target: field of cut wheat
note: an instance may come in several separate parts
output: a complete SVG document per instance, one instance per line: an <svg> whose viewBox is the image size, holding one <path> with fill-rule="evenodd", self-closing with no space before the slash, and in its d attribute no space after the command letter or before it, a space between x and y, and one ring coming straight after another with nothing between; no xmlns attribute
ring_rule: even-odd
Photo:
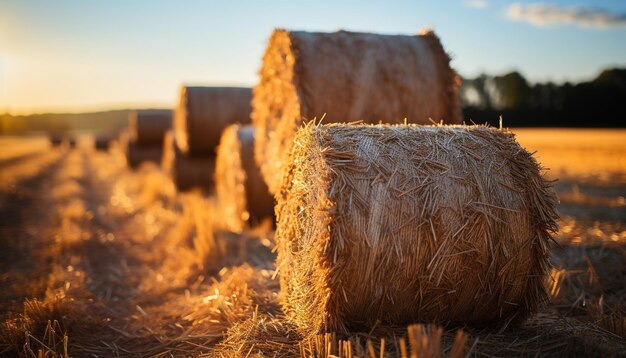
<svg viewBox="0 0 626 358"><path fill-rule="evenodd" d="M399 326L376 324L366 331L338 332L305 337L292 320L286 318L280 303L281 287L277 273L273 222L268 219L235 231L219 229L224 219L214 197L200 192L177 193L175 185L159 166L147 164L134 171L127 169L123 150L116 143L107 151L95 151L90 138L81 138L76 148L60 147L50 148L43 138L2 138L0 146L0 356L56 357L173 356L242 357L314 357L557 356L620 356L626 352L626 284L626 131L543 129L514 130L522 146L533 153L547 169L558 194L559 230L550 246L552 270L547 286L551 300L521 324L511 321L493 326L477 326L415 324Z"/></svg>

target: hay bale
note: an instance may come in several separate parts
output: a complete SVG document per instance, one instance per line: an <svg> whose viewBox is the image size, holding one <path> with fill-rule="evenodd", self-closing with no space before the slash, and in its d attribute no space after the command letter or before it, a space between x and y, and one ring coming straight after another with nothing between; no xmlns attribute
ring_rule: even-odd
<svg viewBox="0 0 626 358"><path fill-rule="evenodd" d="M100 135L95 138L94 143L94 148L99 151L108 151L112 140L112 136L108 135Z"/></svg>
<svg viewBox="0 0 626 358"><path fill-rule="evenodd" d="M220 213L222 217L221 221L225 229L235 232L240 232L246 227L247 223L258 223L266 218L273 218L274 212L274 200L261 176L259 169L254 158L254 143L255 131L252 126L231 125L224 130L217 152L215 180L216 186L216 195Z"/></svg>
<svg viewBox="0 0 626 358"><path fill-rule="evenodd" d="M516 142L513 133L481 126L308 125L298 132L277 200L277 268L280 275L284 311L306 334L369 327L379 321L385 324L402 324L416 322L451 322L476 325L526 318L546 297L544 282L550 266L549 240L556 229L555 196L551 183L543 179L537 161Z"/></svg>
<svg viewBox="0 0 626 358"><path fill-rule="evenodd" d="M182 86L180 93L180 100L175 113L174 125L175 135L178 146L183 153L194 155L215 155L215 151L220 139L221 133L227 126L237 123L246 124L250 122L251 102L252 93L250 88L228 87L200 87Z"/></svg>
<svg viewBox="0 0 626 358"><path fill-rule="evenodd" d="M272 35L266 50L260 72L260 84L254 89L252 121L259 131L255 152L256 158L260 164L262 173L272 193L276 193L279 188L283 164L287 158L289 148L296 131L304 119L320 118L325 115L323 123L362 121L366 123L403 123L405 118L410 123L430 124L429 118L446 123L461 123L461 108L457 93L458 77L449 65L450 60L436 35L431 30L414 36L398 36L357 33L342 31L334 33L313 33L277 30Z"/></svg>
<svg viewBox="0 0 626 358"><path fill-rule="evenodd" d="M155 163L160 163L162 156L163 151L161 146L145 146L139 145L133 141L128 141L125 146L125 150L127 163L129 167L133 169L137 169L141 164L150 162Z"/></svg>
<svg viewBox="0 0 626 358"><path fill-rule="evenodd" d="M76 137L72 136L71 136L67 138L67 142L69 147L71 148L75 148L77 144L77 140Z"/></svg>
<svg viewBox="0 0 626 358"><path fill-rule="evenodd" d="M180 151L172 131L167 131L164 141L164 147L162 161L162 167L165 172L169 174L173 181L178 191L188 191L194 189L200 189L206 192L210 192L213 189L215 161L212 156L191 157L184 154Z"/></svg>
<svg viewBox="0 0 626 358"><path fill-rule="evenodd" d="M58 147L62 145L63 143L63 136L58 134L50 134L49 138L50 144L54 147Z"/></svg>
<svg viewBox="0 0 626 358"><path fill-rule="evenodd" d="M172 127L172 112L169 110L141 110L137 111L134 111L129 114L129 130L130 140L141 146L161 146L163 143L165 132Z"/></svg>

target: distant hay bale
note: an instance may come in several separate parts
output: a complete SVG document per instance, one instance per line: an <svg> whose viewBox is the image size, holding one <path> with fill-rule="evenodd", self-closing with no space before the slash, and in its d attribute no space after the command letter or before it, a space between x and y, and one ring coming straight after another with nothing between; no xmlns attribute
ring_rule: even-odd
<svg viewBox="0 0 626 358"><path fill-rule="evenodd" d="M94 147L96 150L103 151L108 151L112 140L112 137L108 135L100 135L95 138L94 143Z"/></svg>
<svg viewBox="0 0 626 358"><path fill-rule="evenodd" d="M250 123L251 101L252 93L250 88L228 87L200 87L182 86L179 103L175 113L174 126L176 141L181 151L186 154L197 155L210 155L215 156L215 150L219 142L222 131L228 126L235 123L246 124Z"/></svg>
<svg viewBox="0 0 626 358"><path fill-rule="evenodd" d="M481 126L329 125L309 125L298 131L277 199L277 269L281 278L281 300L285 313L307 334L370 327L376 324L400 324L416 322L450 322L475 325L523 319L547 298L544 284L550 265L549 239L556 229L555 196L551 183L543 179L537 161L516 142L513 133Z"/></svg>
<svg viewBox="0 0 626 358"><path fill-rule="evenodd" d="M55 134L51 134L49 137L50 144L54 147L57 147L62 145L63 143L63 136Z"/></svg>
<svg viewBox="0 0 626 358"><path fill-rule="evenodd" d="M129 133L131 141L141 146L161 146L163 143L165 132L172 127L172 112L169 110L140 110L131 112L129 116Z"/></svg>
<svg viewBox="0 0 626 358"><path fill-rule="evenodd" d="M154 163L160 163L162 155L162 148L159 146L142 146L132 141L128 141L125 146L125 150L127 163L129 167L133 169L137 169L143 163L151 162Z"/></svg>
<svg viewBox="0 0 626 358"><path fill-rule="evenodd" d="M274 214L274 200L261 176L259 169L254 158L254 143L255 131L252 126L231 125L224 130L217 152L215 180L217 204L222 217L221 222L227 230L240 233L246 226L248 222L257 223L266 218L272 218Z"/></svg>
<svg viewBox="0 0 626 358"><path fill-rule="evenodd" d="M324 123L361 121L365 123L403 123L405 119L410 123L430 124L430 120L452 124L461 123L461 108L457 93L458 77L449 64L450 60L436 35L430 30L414 36L382 35L341 31L333 33L314 33L280 30L276 30L272 35L266 50L260 72L260 83L254 88L252 122L259 129L255 151L256 159L260 163L262 173L273 194L279 190L282 168L294 135L303 120L324 117Z"/></svg>
<svg viewBox="0 0 626 358"><path fill-rule="evenodd" d="M165 136L162 163L163 170L170 175L176 187L180 191L187 191L196 188L208 192L212 190L214 181L214 177L215 160L212 156L192 157L188 156L182 153L178 147L172 131L168 131Z"/></svg>

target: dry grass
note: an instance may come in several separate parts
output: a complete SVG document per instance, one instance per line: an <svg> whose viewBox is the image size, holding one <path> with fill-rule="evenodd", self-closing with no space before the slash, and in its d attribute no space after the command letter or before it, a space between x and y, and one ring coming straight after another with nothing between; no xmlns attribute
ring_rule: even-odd
<svg viewBox="0 0 626 358"><path fill-rule="evenodd" d="M53 218L35 221L42 236L27 236L31 240L40 240L49 253L34 256L32 264L48 267L41 282L25 280L11 271L1 273L2 280L8 279L9 287L44 285L43 292L28 296L12 309L0 330L0 355L32 357L41 351L42 356L121 356L294 357L324 357L333 352L350 352L341 356L379 357L384 338L384 357L402 357L402 338L408 358L414 346L431 355L451 356L459 327L415 328L409 333L406 326L377 325L374 330L352 331L347 335L331 334L303 340L295 326L286 320L278 300L279 286L274 276L271 228L263 227L243 231L242 236L217 232L209 229L216 219L211 200L195 194L177 195L173 183L155 166L146 166L136 172L124 171L124 159L118 148L112 148L112 154L68 152L59 168L52 171L41 184L47 194L31 205L44 205ZM555 187L569 197L559 205L559 211L564 212L553 248L554 281L550 285L552 303L519 327L481 328L461 327L467 340L463 346L467 355L489 357L532 356L623 356L626 346L623 339L625 303L626 229L622 207L614 205L626 192L626 186L617 182L593 180L582 172ZM611 147L607 151L560 150L559 166L567 168L581 160L594 164L594 171L617 170L613 163L593 158L611 158ZM33 232L33 227L2 226L3 240L13 231ZM33 212L31 206L22 208L5 205L0 208ZM219 256L215 247L225 248L227 255ZM24 179L9 179L19 185L26 185ZM573 184L578 185L579 194L574 194ZM555 141L567 145L567 140Z"/></svg>
<svg viewBox="0 0 626 358"><path fill-rule="evenodd" d="M543 166L550 169L549 174L555 178L565 179L574 178L578 181L587 182L591 180L600 181L604 183L610 182L622 184L626 183L626 130L620 129L611 130L607 129L517 129L514 130L520 143L531 152L538 151L536 156Z"/></svg>

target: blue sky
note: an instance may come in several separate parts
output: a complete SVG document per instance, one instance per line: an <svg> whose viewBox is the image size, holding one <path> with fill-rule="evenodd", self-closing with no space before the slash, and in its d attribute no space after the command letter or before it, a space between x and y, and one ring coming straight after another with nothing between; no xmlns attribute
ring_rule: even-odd
<svg viewBox="0 0 626 358"><path fill-rule="evenodd" d="M471 77L483 72L497 74L516 69L533 81L575 81L593 78L603 67L626 66L626 0L572 1L495 1L491 0L405 1L294 1L280 0L258 1L216 1L114 0L102 1L66 0L62 1L2 0L0 4L0 112L24 113L50 111L76 111L145 106L174 106L180 83L254 86L266 42L275 27L316 31L346 30L411 34L425 27L434 28L453 57L453 65L461 75Z"/></svg>

